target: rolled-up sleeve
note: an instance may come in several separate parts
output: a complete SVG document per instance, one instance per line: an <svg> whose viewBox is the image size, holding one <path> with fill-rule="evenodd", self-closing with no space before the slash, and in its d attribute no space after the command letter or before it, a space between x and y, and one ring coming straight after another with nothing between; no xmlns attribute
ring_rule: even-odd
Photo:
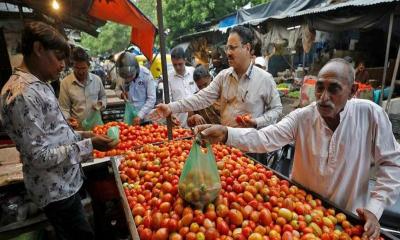
<svg viewBox="0 0 400 240"><path fill-rule="evenodd" d="M366 207L370 211L376 215L379 220L385 207L392 205L395 203L399 196L400 188L400 146L395 139L392 131L391 124L386 113L381 108L380 111L374 114L375 122L374 128L375 132L375 141L374 158L377 169L376 178L376 183L374 188L370 194L370 200Z"/></svg>

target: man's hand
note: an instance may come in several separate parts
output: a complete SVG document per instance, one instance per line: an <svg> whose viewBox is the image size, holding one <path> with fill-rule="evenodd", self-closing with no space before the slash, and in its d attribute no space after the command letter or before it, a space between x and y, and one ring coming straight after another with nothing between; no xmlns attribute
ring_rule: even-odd
<svg viewBox="0 0 400 240"><path fill-rule="evenodd" d="M176 126L181 126L181 122L180 121L175 115L171 115L171 120L173 125Z"/></svg>
<svg viewBox="0 0 400 240"><path fill-rule="evenodd" d="M96 111L99 111L102 107L103 106L101 101L96 102L98 103L93 104L92 109Z"/></svg>
<svg viewBox="0 0 400 240"><path fill-rule="evenodd" d="M136 125L140 125L141 121L141 118L139 117L135 117L133 120L133 124Z"/></svg>
<svg viewBox="0 0 400 240"><path fill-rule="evenodd" d="M199 125L205 124L207 123L201 115L197 114L190 116L187 121L189 127L193 127Z"/></svg>
<svg viewBox="0 0 400 240"><path fill-rule="evenodd" d="M365 221L363 238L367 238L370 240L378 239L380 235L380 226L379 221L375 215L371 212L368 210L364 208L359 208L356 210L360 218Z"/></svg>
<svg viewBox="0 0 400 240"><path fill-rule="evenodd" d="M97 135L95 134L91 131L78 131L78 132L82 137L82 138L86 139L87 138L91 138Z"/></svg>
<svg viewBox="0 0 400 240"><path fill-rule="evenodd" d="M78 123L77 119L76 119L72 117L71 117L67 120L68 122L68 123L73 129L77 129L79 127L79 123Z"/></svg>
<svg viewBox="0 0 400 240"><path fill-rule="evenodd" d="M172 112L168 104L166 104L160 103L162 104L158 104L155 109L152 110L149 114L149 116L150 120L155 121L157 121L161 119L161 118L165 118L169 116Z"/></svg>
<svg viewBox="0 0 400 240"><path fill-rule="evenodd" d="M249 119L244 118L242 122L240 124L241 127L248 128L255 128L257 127L257 123L256 120L251 118Z"/></svg>
<svg viewBox="0 0 400 240"><path fill-rule="evenodd" d="M204 125L200 125L195 127L194 131L196 135L200 133L201 138L207 140L211 143L224 143L227 141L228 133L228 129L226 126L218 125L206 124Z"/></svg>
<svg viewBox="0 0 400 240"><path fill-rule="evenodd" d="M124 101L128 101L128 92L123 91L120 96L120 98L124 100Z"/></svg>
<svg viewBox="0 0 400 240"><path fill-rule="evenodd" d="M112 139L106 135L95 135L95 136L91 138L92 142L93 148L100 151L107 151L115 147L118 143L118 141Z"/></svg>

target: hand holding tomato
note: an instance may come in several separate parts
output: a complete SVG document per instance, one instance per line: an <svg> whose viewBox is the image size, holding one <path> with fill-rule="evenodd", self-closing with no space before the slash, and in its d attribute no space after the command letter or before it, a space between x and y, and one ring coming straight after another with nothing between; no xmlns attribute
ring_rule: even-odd
<svg viewBox="0 0 400 240"><path fill-rule="evenodd" d="M68 118L68 123L73 129L77 129L79 126L78 120L75 118L72 117Z"/></svg>
<svg viewBox="0 0 400 240"><path fill-rule="evenodd" d="M207 124L203 125L200 125L195 127L195 134L200 134L201 138L210 141L210 143L224 143L227 141L228 133L228 128L225 126L213 124Z"/></svg>
<svg viewBox="0 0 400 240"><path fill-rule="evenodd" d="M157 121L161 119L161 118L165 118L171 115L172 112L168 104L161 103L157 105L155 109L152 110L149 114L149 116L150 120L155 121Z"/></svg>
<svg viewBox="0 0 400 240"><path fill-rule="evenodd" d="M240 115L236 116L236 121L241 127L250 128L255 128L257 125L256 120L252 118L250 114L243 114L245 115Z"/></svg>
<svg viewBox="0 0 400 240"><path fill-rule="evenodd" d="M200 115L199 114L195 114L195 115L190 116L187 121L187 123L189 127L193 127L199 125L205 124L207 123L204 118Z"/></svg>
<svg viewBox="0 0 400 240"><path fill-rule="evenodd" d="M371 240L374 239L378 239L380 235L380 226L379 221L375 215L371 212L368 210L364 208L359 208L356 210L360 218L364 220L365 221L364 230L365 231L363 235L363 237L365 237Z"/></svg>
<svg viewBox="0 0 400 240"><path fill-rule="evenodd" d="M140 125L141 121L141 118L139 117L135 117L133 120L133 124L136 125Z"/></svg>

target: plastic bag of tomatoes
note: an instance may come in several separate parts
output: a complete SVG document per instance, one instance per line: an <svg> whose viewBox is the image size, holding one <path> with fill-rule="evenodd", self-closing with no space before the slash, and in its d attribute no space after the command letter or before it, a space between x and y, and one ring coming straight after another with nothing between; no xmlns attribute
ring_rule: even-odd
<svg viewBox="0 0 400 240"><path fill-rule="evenodd" d="M195 140L191 149L187 160L186 161L181 174L178 185L179 194L183 199L197 208L202 209L209 203L215 200L221 189L220 177L218 171L213 151L211 145L207 142L206 148L202 148L199 141Z"/></svg>

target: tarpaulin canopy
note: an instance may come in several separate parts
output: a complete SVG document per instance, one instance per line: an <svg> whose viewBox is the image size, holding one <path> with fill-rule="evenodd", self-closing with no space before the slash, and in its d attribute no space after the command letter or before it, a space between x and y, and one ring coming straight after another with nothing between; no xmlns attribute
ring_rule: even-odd
<svg viewBox="0 0 400 240"><path fill-rule="evenodd" d="M153 54L153 48L155 36L157 29L154 25L133 3L128 0L120 0L116 1L106 0L93 0L92 4L89 11L89 15L102 20L108 20L122 24L132 26L131 35L131 42L139 47L148 60L151 61Z"/></svg>

